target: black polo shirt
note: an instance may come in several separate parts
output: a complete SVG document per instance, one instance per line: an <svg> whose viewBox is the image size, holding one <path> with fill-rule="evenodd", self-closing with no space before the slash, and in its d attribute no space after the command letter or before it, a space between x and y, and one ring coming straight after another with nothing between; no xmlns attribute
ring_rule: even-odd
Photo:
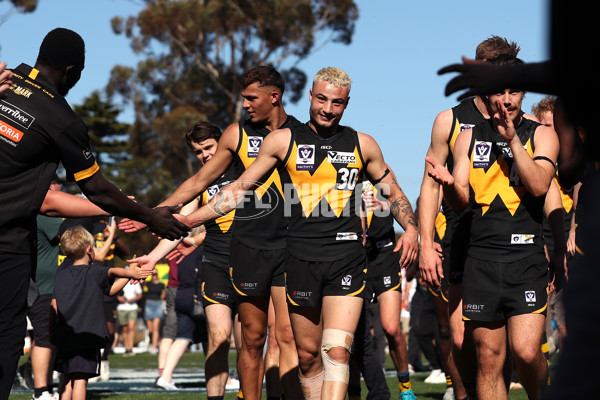
<svg viewBox="0 0 600 400"><path fill-rule="evenodd" d="M0 252L23 254L34 254L35 218L41 206L59 162L63 164L70 180L79 181L89 178L98 171L98 166L89 148L89 140L85 124L73 111L66 101L58 92L49 78L36 69L22 63L18 68L13 69L13 85L5 92L6 98L0 101Z"/></svg>

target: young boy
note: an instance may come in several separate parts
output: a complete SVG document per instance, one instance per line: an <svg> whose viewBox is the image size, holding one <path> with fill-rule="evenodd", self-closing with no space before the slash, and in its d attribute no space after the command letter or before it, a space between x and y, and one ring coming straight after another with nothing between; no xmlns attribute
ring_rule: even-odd
<svg viewBox="0 0 600 400"><path fill-rule="evenodd" d="M57 347L55 369L65 375L60 383L59 392L63 400L76 400L85 399L87 382L89 378L99 375L100 357L100 349L104 347L107 337L106 323L103 314L103 294L115 295L132 279L144 279L153 271L147 270L143 271L134 264L129 269L117 268L108 268L94 262L94 240L92 235L80 225L65 231L61 238L60 246L66 258L57 270L55 288L52 303L55 321L50 321L55 330L51 334ZM121 277L112 284L109 279L114 277Z"/></svg>

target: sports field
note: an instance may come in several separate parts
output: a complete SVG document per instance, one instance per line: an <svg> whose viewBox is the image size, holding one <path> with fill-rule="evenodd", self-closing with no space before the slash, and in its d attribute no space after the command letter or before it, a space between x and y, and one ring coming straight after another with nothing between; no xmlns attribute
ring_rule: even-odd
<svg viewBox="0 0 600 400"><path fill-rule="evenodd" d="M181 389L178 391L166 392L160 389L156 389L152 386L156 377L157 356L144 353L128 357L117 354L110 354L109 359L111 366L111 376L108 381L88 384L88 399L95 400L136 400L169 399L193 399L204 398L206 394L206 389L204 377L204 354L187 352L183 357L174 373L174 383ZM441 400L446 389L445 384L427 384L423 382L429 373L416 373L410 376L414 391L419 400ZM391 398L396 399L398 395L397 379L389 356L385 364L388 383L391 393ZM12 391L9 400L30 400L32 395L32 390L21 390ZM527 400L526 392L522 390L510 390L509 399L514 400ZM237 391L232 391L225 394L225 400L236 400ZM235 354L230 352L230 367L234 366ZM363 381L362 399L366 398L367 390ZM267 397L263 390L263 399Z"/></svg>

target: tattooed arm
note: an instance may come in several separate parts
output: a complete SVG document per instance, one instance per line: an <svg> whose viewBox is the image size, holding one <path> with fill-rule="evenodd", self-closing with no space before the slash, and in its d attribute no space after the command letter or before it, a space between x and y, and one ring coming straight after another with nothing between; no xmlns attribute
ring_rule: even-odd
<svg viewBox="0 0 600 400"><path fill-rule="evenodd" d="M381 151L375 140L371 137L363 133L359 133L359 139L362 153L365 164L365 169L368 177L376 182L383 195L390 202L390 211L397 222L401 225L405 232L399 239L394 251L402 251L400 263L403 267L406 267L416 260L418 253L418 227L412 207L399 185L394 174L385 162Z"/></svg>

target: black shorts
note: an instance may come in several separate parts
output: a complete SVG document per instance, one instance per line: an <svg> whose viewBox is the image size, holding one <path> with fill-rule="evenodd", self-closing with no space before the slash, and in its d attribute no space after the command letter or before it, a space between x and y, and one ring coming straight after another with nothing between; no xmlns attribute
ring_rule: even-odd
<svg viewBox="0 0 600 400"><path fill-rule="evenodd" d="M272 286L283 287L285 284L284 271L285 249L263 250L257 249L247 246L239 241L234 237L232 237L229 263L232 282L236 291L239 296L266 296L270 295L270 290Z"/></svg>
<svg viewBox="0 0 600 400"><path fill-rule="evenodd" d="M49 317L51 308L52 294L43 294L38 296L38 297L32 306L28 308L28 316L33 328L33 335L35 342L35 346L52 349L56 348L50 341L49 334Z"/></svg>
<svg viewBox="0 0 600 400"><path fill-rule="evenodd" d="M113 322L111 323L116 323L117 319L117 312L116 308L119 303L116 297L109 297L109 299L105 299L104 302L103 309L104 307L104 314L105 318L108 323Z"/></svg>
<svg viewBox="0 0 600 400"><path fill-rule="evenodd" d="M202 300L205 307L212 304L222 304L234 309L236 304L236 295L233 287L229 269L228 260L229 256L225 255L205 253L202 262Z"/></svg>
<svg viewBox="0 0 600 400"><path fill-rule="evenodd" d="M394 247L394 243L390 241L391 245L380 247L373 247L367 251L367 276L369 281L373 286L374 296L377 297L381 294L388 291L402 291L401 268L399 263L400 257L400 252L393 252Z"/></svg>
<svg viewBox="0 0 600 400"><path fill-rule="evenodd" d="M533 313L546 314L547 305L548 263L544 253L537 253L522 259L508 263L488 261L468 257L465 266L465 274L463 284L463 319L477 321L492 322L505 320L512 316Z"/></svg>
<svg viewBox="0 0 600 400"><path fill-rule="evenodd" d="M454 229L450 246L445 245L442 249L444 255L448 260L448 271L444 270L444 275L447 276L447 281L446 285L458 285L462 284L466 259L467 259L468 255L467 253L470 234L470 217L467 215L461 217L454 225Z"/></svg>
<svg viewBox="0 0 600 400"><path fill-rule="evenodd" d="M342 259L331 261L311 261L299 259L286 252L286 269L285 280L288 304L293 306L316 307L320 305L323 296L356 296L363 297L365 285L366 253L362 246L358 252L354 252Z"/></svg>
<svg viewBox="0 0 600 400"><path fill-rule="evenodd" d="M99 375L100 369L101 353L100 349L66 350L59 348L57 352L54 367L56 371L69 375L79 373L89 374L89 377L94 377Z"/></svg>

